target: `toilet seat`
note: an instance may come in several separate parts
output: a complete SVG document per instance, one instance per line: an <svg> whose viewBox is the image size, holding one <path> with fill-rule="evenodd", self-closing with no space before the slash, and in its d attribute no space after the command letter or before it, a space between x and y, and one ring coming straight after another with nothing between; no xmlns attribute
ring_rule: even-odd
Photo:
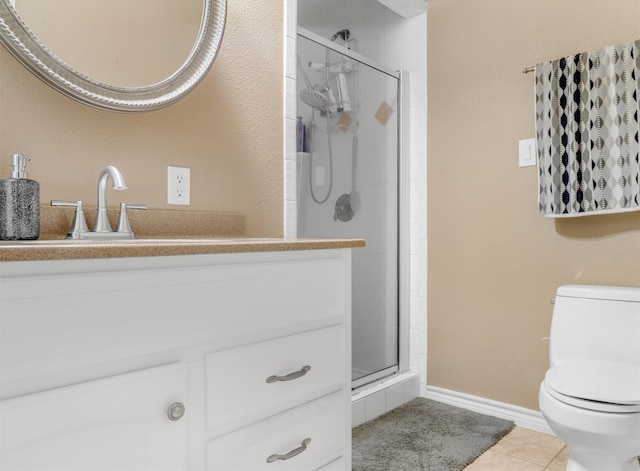
<svg viewBox="0 0 640 471"><path fill-rule="evenodd" d="M543 380L543 386L545 390L550 396L559 401L572 406L584 409L598 412L615 413L640 413L640 404L616 404L604 402L600 402L592 400L574 397L563 394L555 390Z"/></svg>
<svg viewBox="0 0 640 471"><path fill-rule="evenodd" d="M544 383L550 395L561 401L574 406L596 411L625 413L626 412L640 412L640 366L631 364L590 360L572 360L554 364L546 373Z"/></svg>

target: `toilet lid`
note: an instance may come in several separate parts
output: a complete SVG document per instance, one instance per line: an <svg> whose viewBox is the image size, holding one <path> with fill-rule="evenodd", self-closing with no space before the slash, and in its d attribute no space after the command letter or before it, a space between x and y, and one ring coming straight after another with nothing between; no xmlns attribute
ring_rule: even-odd
<svg viewBox="0 0 640 471"><path fill-rule="evenodd" d="M612 404L629 405L640 405L640 364L621 363L590 360L573 360L557 363L548 370L545 376L545 382L554 390L564 395L576 398Z"/></svg>

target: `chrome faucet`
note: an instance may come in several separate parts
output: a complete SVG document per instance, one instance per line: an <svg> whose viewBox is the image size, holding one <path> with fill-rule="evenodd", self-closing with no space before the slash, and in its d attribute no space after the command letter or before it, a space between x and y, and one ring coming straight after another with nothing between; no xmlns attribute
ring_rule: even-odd
<svg viewBox="0 0 640 471"><path fill-rule="evenodd" d="M107 166L100 172L98 181L97 196L97 200L98 204L95 222L93 228L93 232L112 232L112 229L108 220L107 213L106 200L107 182L109 178L111 178L113 189L119 190L123 190L127 189L127 185L123 175L115 166Z"/></svg>
<svg viewBox="0 0 640 471"><path fill-rule="evenodd" d="M113 231L109 222L107 215L107 205L106 201L107 181L111 179L112 187L117 190L122 190L127 189L127 184L121 172L115 167L111 166L107 166L99 173L97 192L97 198L98 204L94 226L92 231L88 230L84 214L82 201L71 202L52 200L51 206L72 206L76 207L75 215L70 229L67 234L67 238L76 239L134 239L135 236L129 224L128 218L127 209L147 209L146 205L142 204L134 204L120 203L120 213L118 219L118 223L115 231Z"/></svg>

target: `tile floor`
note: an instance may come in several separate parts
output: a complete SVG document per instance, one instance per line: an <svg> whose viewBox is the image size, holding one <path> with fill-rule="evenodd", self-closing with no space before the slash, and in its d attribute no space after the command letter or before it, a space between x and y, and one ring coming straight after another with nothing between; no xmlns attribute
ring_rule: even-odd
<svg viewBox="0 0 640 471"><path fill-rule="evenodd" d="M516 427L496 444L465 469L467 471L565 471L567 456L565 444L557 437L519 427Z"/></svg>

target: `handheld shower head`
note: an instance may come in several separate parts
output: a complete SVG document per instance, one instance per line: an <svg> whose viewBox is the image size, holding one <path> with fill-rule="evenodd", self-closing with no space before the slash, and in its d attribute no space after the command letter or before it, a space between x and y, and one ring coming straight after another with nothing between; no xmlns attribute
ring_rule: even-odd
<svg viewBox="0 0 640 471"><path fill-rule="evenodd" d="M302 63L300 57L298 57L298 70L306 85L299 93L299 97L305 104L322 112L326 112L329 105L329 100L326 94L319 90L317 86L313 86L302 66Z"/></svg>
<svg viewBox="0 0 640 471"><path fill-rule="evenodd" d="M299 92L299 96L302 101L309 106L318 110L322 112L326 112L328 107L328 100L325 94L315 89L311 88L304 88Z"/></svg>

